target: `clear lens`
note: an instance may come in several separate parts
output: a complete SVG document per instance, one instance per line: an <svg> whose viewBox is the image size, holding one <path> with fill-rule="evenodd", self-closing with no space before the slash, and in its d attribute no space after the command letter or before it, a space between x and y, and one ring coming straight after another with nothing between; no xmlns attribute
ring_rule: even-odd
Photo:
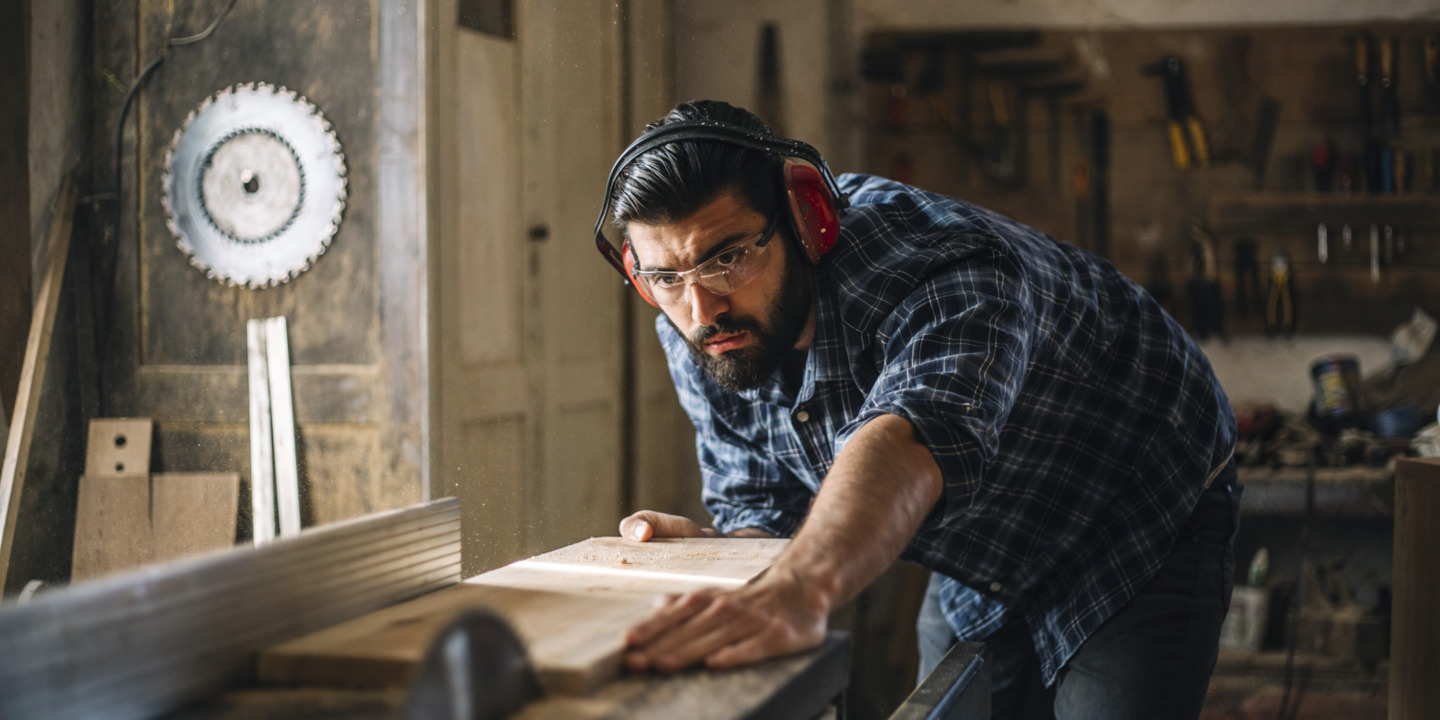
<svg viewBox="0 0 1440 720"><path fill-rule="evenodd" d="M652 297L661 305L680 305L688 301L687 285L694 282L715 295L726 295L739 289L750 282L766 267L770 249L770 242L775 230L773 222L762 234L751 240L735 246L689 270L680 272L662 271L642 271L638 273L650 287Z"/></svg>

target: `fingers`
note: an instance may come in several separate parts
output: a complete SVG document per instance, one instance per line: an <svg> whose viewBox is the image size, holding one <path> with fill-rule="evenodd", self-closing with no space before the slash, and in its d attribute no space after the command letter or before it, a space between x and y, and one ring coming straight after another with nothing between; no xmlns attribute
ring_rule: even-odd
<svg viewBox="0 0 1440 720"><path fill-rule="evenodd" d="M646 620L628 629L625 640L629 646L643 646L702 611L709 606L714 592L704 590L682 595L672 595L662 597L654 613Z"/></svg>
<svg viewBox="0 0 1440 720"><path fill-rule="evenodd" d="M622 520L620 524L620 535L627 539L642 542L646 542L656 537L702 537L704 533L698 524L688 518L646 510L635 513Z"/></svg>

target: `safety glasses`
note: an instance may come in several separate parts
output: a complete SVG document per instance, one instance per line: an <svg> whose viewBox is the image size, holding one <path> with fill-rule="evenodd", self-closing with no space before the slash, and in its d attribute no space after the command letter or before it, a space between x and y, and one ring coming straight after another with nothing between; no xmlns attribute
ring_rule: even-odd
<svg viewBox="0 0 1440 720"><path fill-rule="evenodd" d="M683 305L689 301L688 284L695 283L713 294L723 296L738 290L758 276L767 266L771 248L770 243L777 229L773 216L764 231L750 239L730 246L720 253L689 270L684 271L662 270L640 270L632 273L641 281L646 283L650 294L659 305L667 306Z"/></svg>

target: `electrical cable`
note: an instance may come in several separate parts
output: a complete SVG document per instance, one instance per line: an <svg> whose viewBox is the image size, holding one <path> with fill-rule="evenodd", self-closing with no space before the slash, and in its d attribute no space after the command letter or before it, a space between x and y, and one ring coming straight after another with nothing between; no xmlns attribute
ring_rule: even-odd
<svg viewBox="0 0 1440 720"><path fill-rule="evenodd" d="M1305 684L1305 677L1295 689L1294 703L1291 702L1291 693L1294 680L1294 662L1298 637L1298 623L1303 604L1303 590L1305 582L1304 568L1314 511L1316 464L1312 451L1305 478L1305 504L1300 537L1297 581L1292 602L1292 614L1289 620L1289 635L1284 676L1284 689L1277 713L1277 720L1292 720L1297 715Z"/></svg>
<svg viewBox="0 0 1440 720"><path fill-rule="evenodd" d="M129 112L135 98L146 81L166 61L170 48L198 43L211 36L235 5L238 0L230 0L207 27L198 33L180 38L169 38L160 54L149 62L130 85L123 100L114 131L112 168L113 188L112 194L96 194L95 199L107 196L115 203L107 231L106 290L113 291L118 269L119 228L123 211L122 194L123 178L121 166L124 149L123 134ZM109 329L108 314L105 322L98 323L97 352L103 357L108 343ZM167 24L167 37L169 34L169 26L173 21L173 4L170 20ZM97 300L104 306L109 306L97 294Z"/></svg>

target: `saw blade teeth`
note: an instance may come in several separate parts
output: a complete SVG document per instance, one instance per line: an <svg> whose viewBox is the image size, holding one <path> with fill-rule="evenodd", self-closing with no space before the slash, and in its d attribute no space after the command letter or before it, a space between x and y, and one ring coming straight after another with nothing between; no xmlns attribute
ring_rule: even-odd
<svg viewBox="0 0 1440 720"><path fill-rule="evenodd" d="M317 107L293 89L259 80L225 87L200 101L172 136L165 152L162 201L167 228L190 263L214 280L231 286L260 289L285 283L310 270L331 245L342 221L348 194L348 172L342 147L331 123ZM202 182L211 155L224 144L247 132L264 134L287 148L299 179L298 198L291 215L270 236L243 239L221 229L207 204ZM249 105L257 106L267 125L255 125ZM236 256L236 243L244 253L255 253L253 257ZM199 124L206 130L186 135Z"/></svg>

